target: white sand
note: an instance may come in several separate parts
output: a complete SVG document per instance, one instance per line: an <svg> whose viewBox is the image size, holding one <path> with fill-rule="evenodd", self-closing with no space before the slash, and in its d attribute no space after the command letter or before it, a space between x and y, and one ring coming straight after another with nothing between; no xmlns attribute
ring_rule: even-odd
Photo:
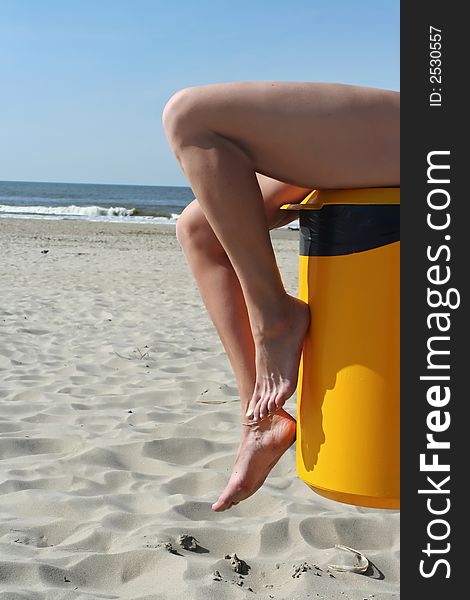
<svg viewBox="0 0 470 600"><path fill-rule="evenodd" d="M206 313L175 238L174 227L12 219L0 219L1 258L0 295L0 599L55 600L113 598L148 600L254 598L284 600L323 599L354 600L399 598L399 514L395 511L361 509L323 499L310 490L296 475L294 446L283 456L262 488L252 497L224 513L214 513L210 508L227 482L238 445L239 407L234 379L221 344ZM274 245L288 291L297 293L297 233L275 233ZM362 550L374 564L369 576L327 572L327 563L349 560L333 546L338 542ZM226 555L235 553L250 566L246 577L234 572ZM176 540L180 534L190 534L198 540L197 551L182 548ZM305 562L314 567L294 575L294 566ZM295 396L286 405L295 416ZM222 580L215 581L212 575L218 569ZM174 554L163 543L171 542Z"/></svg>

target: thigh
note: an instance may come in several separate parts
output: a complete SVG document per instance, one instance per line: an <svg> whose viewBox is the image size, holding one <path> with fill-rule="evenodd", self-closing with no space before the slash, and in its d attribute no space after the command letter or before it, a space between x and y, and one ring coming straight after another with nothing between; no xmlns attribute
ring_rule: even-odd
<svg viewBox="0 0 470 600"><path fill-rule="evenodd" d="M200 122L209 129L236 142L251 157L255 171L280 181L307 188L333 188L391 186L399 185L399 92L340 84L305 82L280 82L258 81L249 82L213 84L189 88Z"/></svg>

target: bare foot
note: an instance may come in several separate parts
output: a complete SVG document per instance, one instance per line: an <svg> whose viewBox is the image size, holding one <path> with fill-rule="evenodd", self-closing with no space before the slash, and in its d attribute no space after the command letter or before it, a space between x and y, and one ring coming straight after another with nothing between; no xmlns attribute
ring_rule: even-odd
<svg viewBox="0 0 470 600"><path fill-rule="evenodd" d="M294 392L297 385L298 371L304 338L308 329L310 321L310 311L308 305L300 299L288 295L288 303L284 318L270 330L255 336L256 360L256 382L252 398L249 404L246 416L255 420L262 419L271 412L283 406L285 402Z"/></svg>
<svg viewBox="0 0 470 600"><path fill-rule="evenodd" d="M296 430L296 420L282 409L280 409L262 421L243 427L242 437L231 477L226 487L216 502L212 505L212 509L217 512L224 511L255 493L261 486L269 473L282 455L292 444L295 440Z"/></svg>

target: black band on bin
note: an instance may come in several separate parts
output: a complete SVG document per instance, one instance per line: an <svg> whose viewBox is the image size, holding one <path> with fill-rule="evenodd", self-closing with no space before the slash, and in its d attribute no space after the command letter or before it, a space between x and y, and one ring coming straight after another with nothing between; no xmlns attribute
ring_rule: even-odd
<svg viewBox="0 0 470 600"><path fill-rule="evenodd" d="M301 210L299 218L300 222L300 256L327 256L342 255L365 251L399 241L400 237L400 205L324 205L320 210Z"/></svg>

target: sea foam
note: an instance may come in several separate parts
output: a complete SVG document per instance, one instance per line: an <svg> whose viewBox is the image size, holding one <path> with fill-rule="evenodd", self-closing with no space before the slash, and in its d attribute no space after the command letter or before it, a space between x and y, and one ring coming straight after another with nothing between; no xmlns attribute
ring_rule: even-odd
<svg viewBox="0 0 470 600"><path fill-rule="evenodd" d="M19 213L26 214L61 215L68 215L89 217L102 216L130 216L135 212L134 208L128 209L124 207L79 206L74 205L62 206L24 206L0 205L0 213L4 213L15 214Z"/></svg>
<svg viewBox="0 0 470 600"><path fill-rule="evenodd" d="M155 215L140 215L135 208L117 207L103 207L95 205L89 206L78 206L74 205L62 206L50 206L32 205L26 206L4 205L0 204L0 217L7 217L60 220L61 219L76 219L94 221L123 222L136 223L175 224L180 216L178 213L173 213L169 216ZM283 229L288 229L299 230L299 222L297 220L281 227Z"/></svg>

